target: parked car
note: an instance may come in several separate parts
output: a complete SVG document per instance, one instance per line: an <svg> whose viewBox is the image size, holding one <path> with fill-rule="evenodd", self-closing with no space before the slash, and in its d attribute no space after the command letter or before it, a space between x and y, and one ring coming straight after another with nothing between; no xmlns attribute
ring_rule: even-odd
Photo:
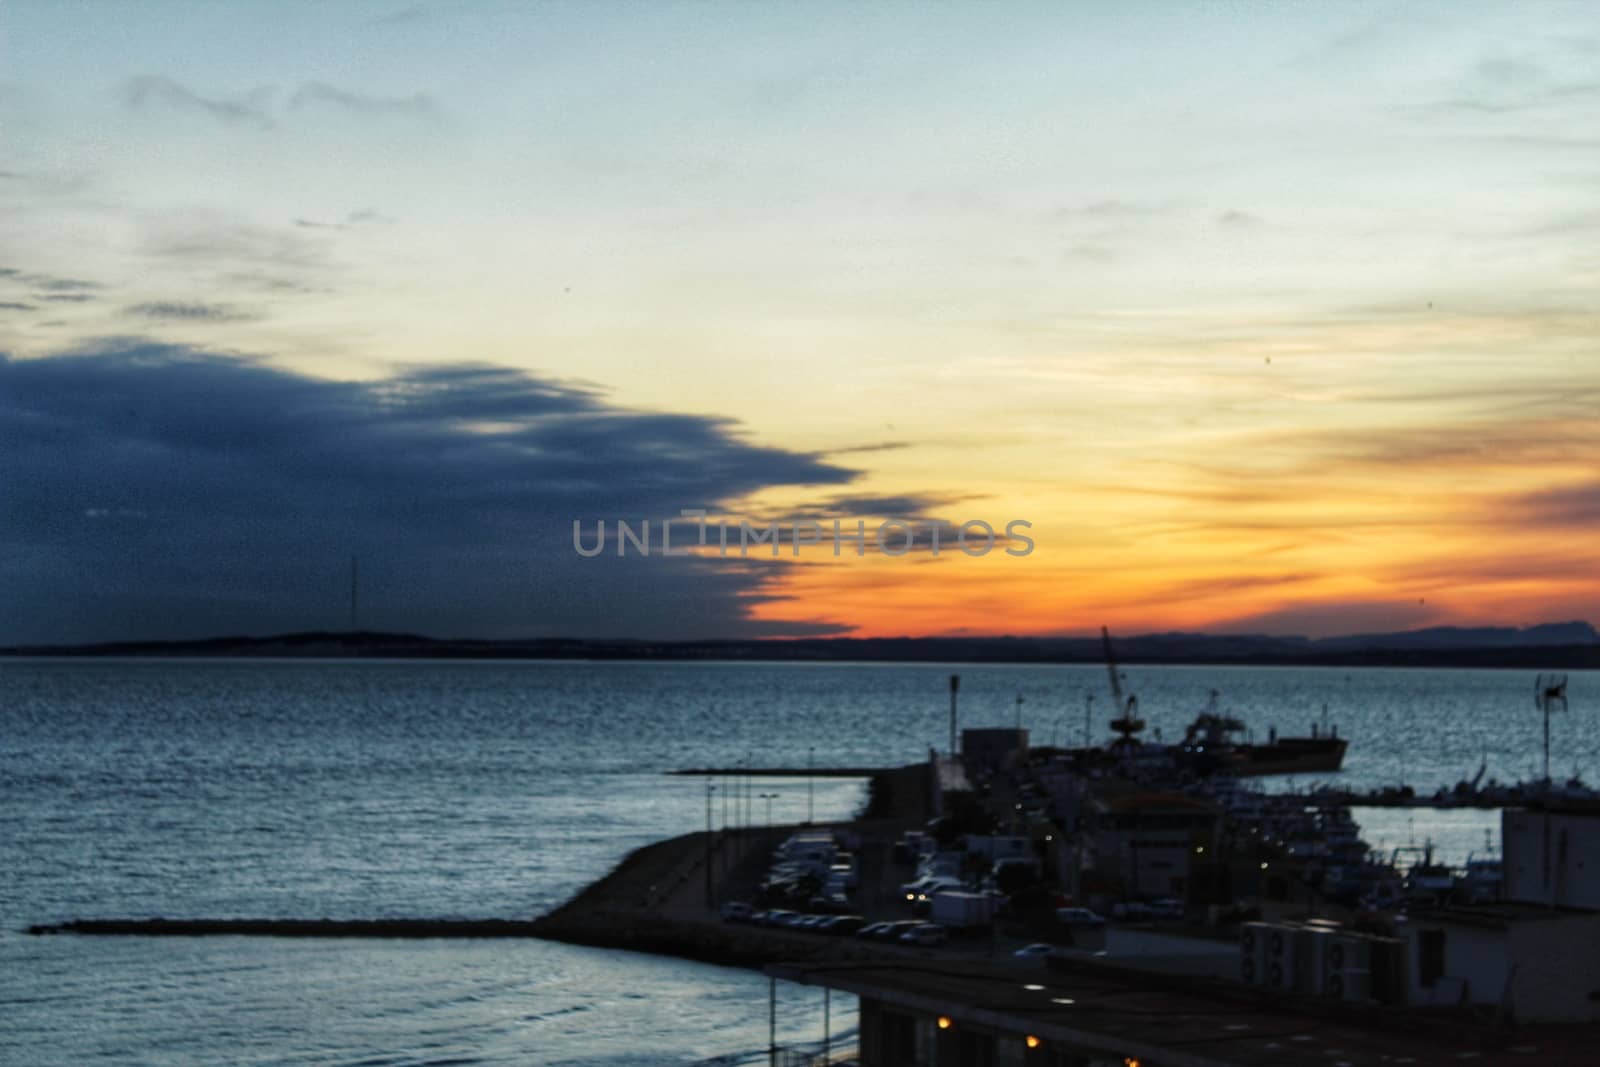
<svg viewBox="0 0 1600 1067"><path fill-rule="evenodd" d="M1056 918L1059 923L1068 925L1103 926L1105 922L1104 918L1086 907L1063 907L1056 909Z"/></svg>
<svg viewBox="0 0 1600 1067"><path fill-rule="evenodd" d="M876 940L885 928L891 925L891 923L880 921L871 923L857 930L854 935L855 937L867 940Z"/></svg>
<svg viewBox="0 0 1600 1067"><path fill-rule="evenodd" d="M747 903L739 901L727 901L720 908L721 917L727 921L745 922L751 921L755 913L751 906Z"/></svg>
<svg viewBox="0 0 1600 1067"><path fill-rule="evenodd" d="M1021 959L1042 959L1048 956L1054 950L1055 946L1045 943L1033 943L1017 950L1012 953L1013 957Z"/></svg>
<svg viewBox="0 0 1600 1067"><path fill-rule="evenodd" d="M940 925L931 923L921 923L900 934L899 940L904 943L927 947L942 945L947 940L947 933L946 928Z"/></svg>
<svg viewBox="0 0 1600 1067"><path fill-rule="evenodd" d="M841 915L832 917L820 927L821 932L835 936L846 936L854 934L865 927L866 923L865 919L858 915Z"/></svg>
<svg viewBox="0 0 1600 1067"><path fill-rule="evenodd" d="M1149 907L1154 918L1167 920L1182 919L1185 915L1186 910L1183 902L1175 898L1162 898L1150 902Z"/></svg>
<svg viewBox="0 0 1600 1067"><path fill-rule="evenodd" d="M913 928L924 924L919 920L901 920L884 924L876 936L877 940L894 942L899 940L901 935Z"/></svg>

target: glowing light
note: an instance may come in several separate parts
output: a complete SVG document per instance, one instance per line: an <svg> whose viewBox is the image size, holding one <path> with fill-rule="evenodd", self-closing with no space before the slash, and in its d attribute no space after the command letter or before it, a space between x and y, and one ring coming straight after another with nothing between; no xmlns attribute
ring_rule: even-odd
<svg viewBox="0 0 1600 1067"><path fill-rule="evenodd" d="M1075 1000L1072 998L1063 998L1059 997L1057 998L1052 998L1052 1003L1064 1005L1070 1005L1075 1004Z"/></svg>
<svg viewBox="0 0 1600 1067"><path fill-rule="evenodd" d="M949 1029L952 1025L951 1017L940 1015L937 1020L937 1025L940 1030L944 1030Z"/></svg>
<svg viewBox="0 0 1600 1067"><path fill-rule="evenodd" d="M1028 991L1042 991L1046 988L1042 985L1036 984L1027 984L1022 987Z"/></svg>
<svg viewBox="0 0 1600 1067"><path fill-rule="evenodd" d="M1198 846L1194 849L1196 854L1204 854L1205 850L1204 846Z"/></svg>
<svg viewBox="0 0 1600 1067"><path fill-rule="evenodd" d="M1264 861L1260 863L1260 870L1268 870L1268 863Z"/></svg>
<svg viewBox="0 0 1600 1067"><path fill-rule="evenodd" d="M1131 1058L1125 1058L1124 1063L1124 1067L1141 1067L1139 1059L1129 1057Z"/></svg>
<svg viewBox="0 0 1600 1067"><path fill-rule="evenodd" d="M1030 1034L1026 1036L1025 1041L1026 1047L1029 1049L1037 1049L1041 1043L1038 1037Z"/></svg>

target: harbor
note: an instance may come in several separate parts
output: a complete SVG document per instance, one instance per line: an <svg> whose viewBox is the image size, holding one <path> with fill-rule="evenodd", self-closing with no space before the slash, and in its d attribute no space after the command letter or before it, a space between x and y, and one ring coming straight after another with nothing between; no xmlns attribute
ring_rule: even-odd
<svg viewBox="0 0 1600 1067"><path fill-rule="evenodd" d="M1383 790L1273 789L1272 774L1240 774L1215 696L1195 729L1173 746L1142 738L1136 699L1124 688L1103 745L1035 746L1025 726L962 726L958 683L950 682L953 748L902 767L741 762L692 772L703 780L704 827L642 846L563 904L534 919L87 919L32 925L34 935L399 940L532 939L663 955L755 971L767 977L769 1004L749 1008L775 1017L784 998L826 997L822 1019L857 1018L847 1029L826 1022L806 1040L770 1040L770 1064L1124 1063L1210 1067L1298 1062L1304 1057L1350 1064L1580 1062L1595 1038L1589 957L1560 948L1596 944L1598 896L1581 858L1595 854L1600 808L1573 784L1523 787L1501 811L1500 844L1463 865L1443 864L1426 842L1383 850L1365 840L1354 813ZM863 783L862 809L850 820L773 820L771 803L782 789L790 813L807 812L818 783L853 779ZM687 785L683 769L662 772Z"/></svg>

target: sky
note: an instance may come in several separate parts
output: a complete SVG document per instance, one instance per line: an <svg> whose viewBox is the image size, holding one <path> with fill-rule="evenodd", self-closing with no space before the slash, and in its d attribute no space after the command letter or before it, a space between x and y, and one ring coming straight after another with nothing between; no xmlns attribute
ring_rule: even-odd
<svg viewBox="0 0 1600 1067"><path fill-rule="evenodd" d="M350 557L361 560L361 627L450 636L761 637L1189 631L1321 634L1593 618L1600 579L1600 12L1588 4L1326 4L46 3L0 5L0 600L0 644L184 637L347 627ZM755 521L910 518L923 526L1028 521L1029 554L932 552L925 536L904 556L784 546L741 558L579 555L571 524L673 518L684 508Z"/></svg>

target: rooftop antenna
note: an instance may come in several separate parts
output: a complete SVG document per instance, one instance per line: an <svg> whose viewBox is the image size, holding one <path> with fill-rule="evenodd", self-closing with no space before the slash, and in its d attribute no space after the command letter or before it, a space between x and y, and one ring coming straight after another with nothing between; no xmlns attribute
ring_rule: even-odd
<svg viewBox="0 0 1600 1067"><path fill-rule="evenodd" d="M1562 674L1538 674L1536 681L1536 705L1543 713L1544 769L1544 782L1550 783L1550 713L1554 710L1567 711L1566 689L1567 685L1567 675Z"/></svg>

